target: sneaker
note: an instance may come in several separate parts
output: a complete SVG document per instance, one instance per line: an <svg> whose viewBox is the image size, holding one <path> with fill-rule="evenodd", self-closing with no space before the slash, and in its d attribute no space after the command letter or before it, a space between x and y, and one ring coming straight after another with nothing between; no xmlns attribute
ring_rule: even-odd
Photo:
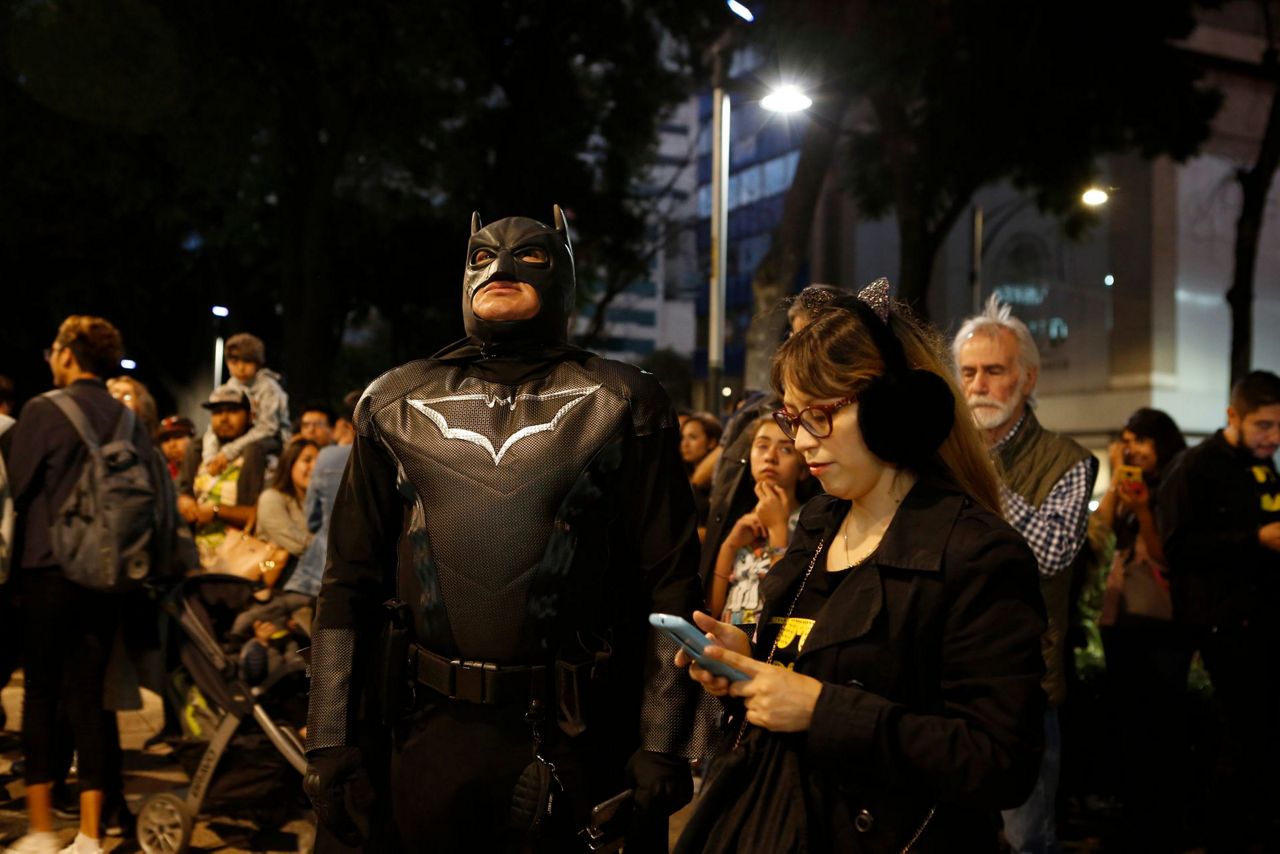
<svg viewBox="0 0 1280 854"><path fill-rule="evenodd" d="M11 846L6 849L6 854L56 854L60 851L57 834L50 832L33 832L27 834L14 842Z"/></svg>
<svg viewBox="0 0 1280 854"><path fill-rule="evenodd" d="M79 832L76 837L70 844L59 851L59 854L103 854L104 849L101 844L101 840L90 838Z"/></svg>
<svg viewBox="0 0 1280 854"><path fill-rule="evenodd" d="M102 820L102 827L105 835L111 837L131 837L135 835L136 829L136 818L122 796L117 798L108 798L104 806Z"/></svg>

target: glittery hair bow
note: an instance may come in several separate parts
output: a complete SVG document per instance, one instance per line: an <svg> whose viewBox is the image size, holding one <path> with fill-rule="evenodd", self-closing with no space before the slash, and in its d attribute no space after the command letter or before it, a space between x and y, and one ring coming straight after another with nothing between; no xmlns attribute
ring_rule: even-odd
<svg viewBox="0 0 1280 854"><path fill-rule="evenodd" d="M889 292L890 284L887 278L881 277L865 287L858 293L857 298L872 309L882 322L888 324L890 311L890 299Z"/></svg>

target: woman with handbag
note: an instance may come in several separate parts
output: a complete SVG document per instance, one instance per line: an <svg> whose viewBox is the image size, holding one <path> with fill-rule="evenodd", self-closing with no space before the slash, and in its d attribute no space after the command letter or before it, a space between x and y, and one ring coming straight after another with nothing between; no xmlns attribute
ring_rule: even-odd
<svg viewBox="0 0 1280 854"><path fill-rule="evenodd" d="M805 504L788 551L761 582L763 604L755 637L698 612L694 618L713 643L706 653L748 676L731 684L678 653L676 661L713 696L726 698L730 745L714 758L698 806L676 848L677 852L997 851L996 810L1022 803L1035 783L1043 737L1040 636L1045 624L1035 559L1025 541L999 515L998 478L932 335L891 304L883 280L855 298L825 295L805 306L813 321L782 344L775 358L773 378L785 406L774 416L828 493Z"/></svg>
<svg viewBox="0 0 1280 854"><path fill-rule="evenodd" d="M1112 481L1090 520L1090 542L1103 543L1114 535L1116 548L1105 586L1100 623L1121 766L1123 813L1120 844L1124 850L1178 851L1178 796L1184 789L1178 778L1186 772L1181 752L1185 746L1186 680L1192 648L1173 619L1164 551L1154 518L1155 496L1162 472L1187 445L1175 421L1161 410L1141 408L1125 423L1120 440L1111 445Z"/></svg>
<svg viewBox="0 0 1280 854"><path fill-rule="evenodd" d="M308 526L302 507L319 447L311 440L296 436L284 448L271 483L259 496L257 507L257 532L260 537L278 546L286 552L285 561L272 573L264 575L263 581L268 587L275 588L287 575L286 564L302 555L314 537Z"/></svg>
<svg viewBox="0 0 1280 854"><path fill-rule="evenodd" d="M284 448L270 486L262 492L258 500L256 520L258 537L271 545L275 551L265 563L260 579L264 587L254 595L259 602L238 615L228 636L235 640L248 640L255 630L255 623L266 621L280 629L297 609L312 606L315 597L283 590L296 559L302 555L315 536L308 528L302 507L319 447L311 440L295 436Z"/></svg>

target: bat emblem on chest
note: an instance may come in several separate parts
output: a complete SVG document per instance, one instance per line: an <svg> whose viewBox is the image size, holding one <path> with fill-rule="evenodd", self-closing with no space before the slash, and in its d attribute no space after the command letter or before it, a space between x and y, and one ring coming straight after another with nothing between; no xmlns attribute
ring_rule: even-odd
<svg viewBox="0 0 1280 854"><path fill-rule="evenodd" d="M537 434L556 430L567 414L602 386L596 385L539 394L518 394L506 397L483 393L456 394L427 399L408 399L408 404L432 421L445 439L467 441L487 451L497 467L512 447L521 440ZM508 420L516 423L516 427L504 440L464 425L477 425L483 422L496 423L502 419L493 418L494 409L505 409L513 416Z"/></svg>

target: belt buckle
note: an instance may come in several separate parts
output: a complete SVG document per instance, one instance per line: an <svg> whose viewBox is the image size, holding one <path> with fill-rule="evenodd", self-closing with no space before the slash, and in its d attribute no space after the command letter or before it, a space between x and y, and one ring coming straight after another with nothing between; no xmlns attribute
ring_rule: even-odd
<svg viewBox="0 0 1280 854"><path fill-rule="evenodd" d="M475 703L489 703L486 690L486 672L496 672L497 664L473 660L453 660L453 695L455 699Z"/></svg>

